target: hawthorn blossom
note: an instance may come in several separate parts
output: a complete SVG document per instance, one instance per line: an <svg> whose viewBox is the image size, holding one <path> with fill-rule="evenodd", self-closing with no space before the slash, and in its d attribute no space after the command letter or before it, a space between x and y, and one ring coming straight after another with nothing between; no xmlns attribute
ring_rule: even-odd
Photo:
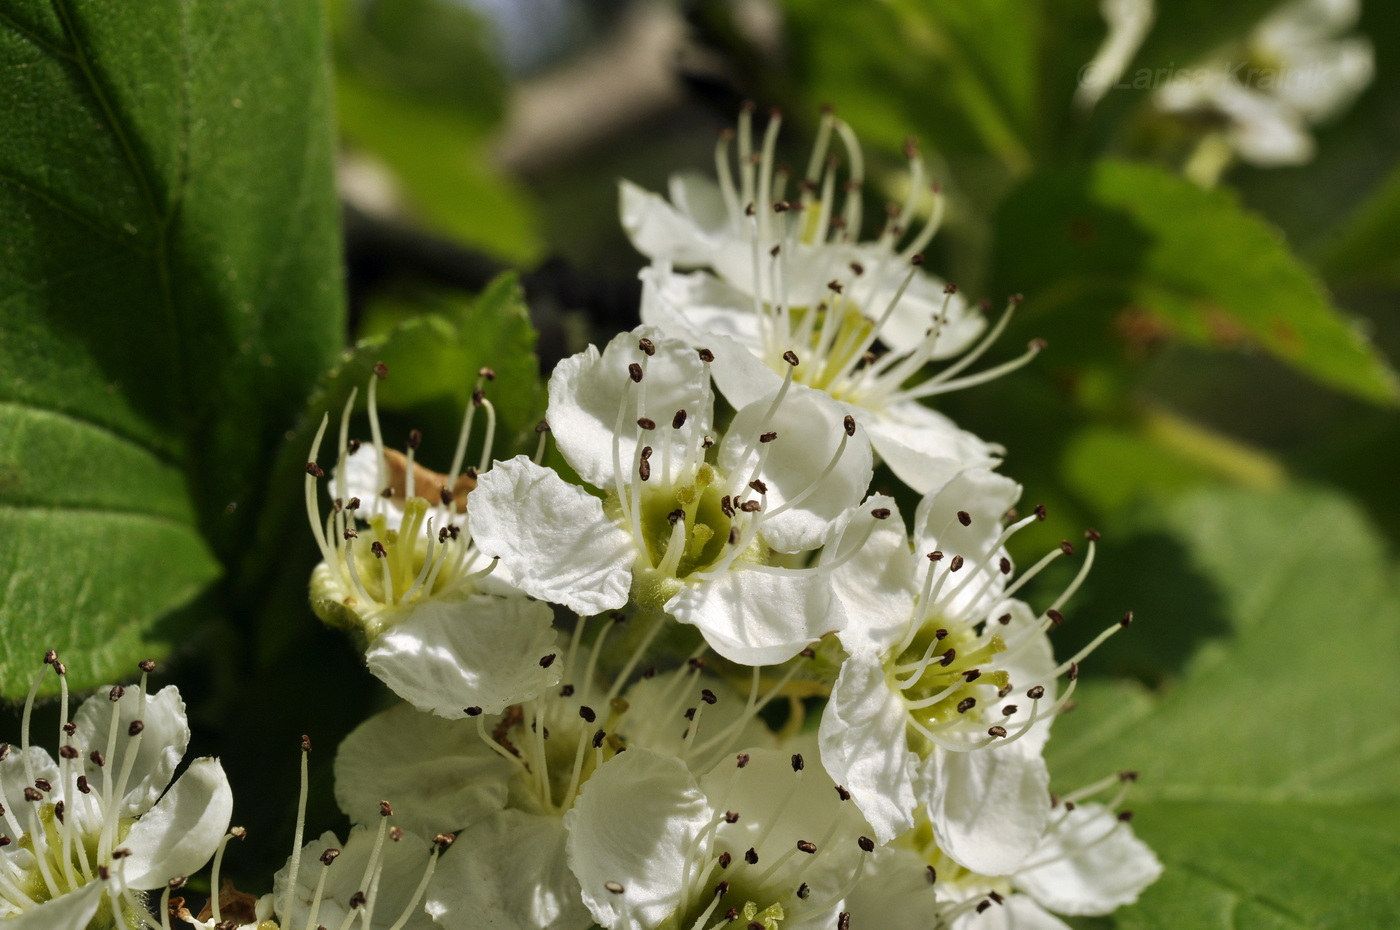
<svg viewBox="0 0 1400 930"><path fill-rule="evenodd" d="M1185 69L1157 92L1155 102L1162 111L1181 114L1206 114L1224 121L1224 137L1230 149L1245 161L1260 167L1295 165L1311 161L1316 145L1309 128L1342 112L1370 82L1374 73L1374 54L1368 38L1341 35L1358 23L1361 0L1290 0L1259 23L1240 46L1227 49L1197 69Z"/></svg>
<svg viewBox="0 0 1400 930"><path fill-rule="evenodd" d="M708 671L699 652L679 668L660 674L647 667L634 679L637 661L628 662L614 680L605 679L597 665L606 643L625 623L604 619L593 650L574 645L564 654L547 658L563 668L564 686L501 715L474 714L474 720L447 721L401 706L370 719L343 741L336 762L336 795L342 809L357 823L372 822L381 797L397 790L396 818L417 833L454 830L460 840L425 897L428 910L444 928L476 927L486 920L501 928L572 930L592 923L565 855L567 817L586 785L620 759L645 750L665 755L700 773L737 745L770 745L773 740L757 716L769 700L783 690L781 682L761 696L755 686L746 699ZM640 662L653 639L645 634L631 656Z"/></svg>
<svg viewBox="0 0 1400 930"><path fill-rule="evenodd" d="M902 480L922 493L965 465L995 466L1004 450L962 430L920 401L989 380L1030 360L1043 345L1036 341L1022 357L979 373L963 374L996 340L1009 320L1010 309L985 337L986 321L949 285L924 271L921 250L939 227L944 205L936 191L931 215L908 245L897 246L917 214L926 184L926 167L915 146L908 145L910 192L877 239L859 242L859 193L863 173L856 137L842 121L827 113L798 196L785 201L786 174L774 166L774 148L781 118L773 115L759 155L752 146L751 114L744 110L739 131L740 183L733 180L726 137L716 155L720 186L688 176L672 178L671 203L623 182L622 220L635 246L653 261L644 272L642 320L694 345L716 350L715 381L730 403L741 407L774 390L785 375L784 357L793 351L803 359L795 380L829 394L868 429L876 450ZM841 216L833 212L837 167L825 159L833 135L843 140L851 164ZM927 365L948 360L945 370L929 374ZM700 268L688 274L674 273L674 267Z"/></svg>
<svg viewBox="0 0 1400 930"><path fill-rule="evenodd" d="M801 754L755 748L730 757L699 780L677 759L639 748L613 761L591 781L568 816L568 857L594 921L608 930L647 930L722 927L734 922L770 930L847 924L844 900L857 885L874 841L862 835L863 821L843 790Z"/></svg>
<svg viewBox="0 0 1400 930"><path fill-rule="evenodd" d="M490 462L495 412L482 387L492 374L484 369L462 423L453 462L445 475L434 474L415 460L421 435L411 432L406 456L385 446L376 406L377 384L388 372L381 363L370 378L367 395L372 444L365 446L347 435L355 396L353 392L341 416L336 469L329 484L334 506L323 519L316 498L316 483L325 473L315 461L329 421L324 418L312 447L305 488L307 514L323 558L311 577L311 606L325 622L363 635L367 668L415 707L449 717L463 717L465 706L480 706L493 712L534 696L555 682L553 675L534 661L553 645L552 614L547 605L526 599L507 584L492 583L495 561L481 553L460 521L479 469L462 465L478 409L488 418L481 468Z"/></svg>
<svg viewBox="0 0 1400 930"><path fill-rule="evenodd" d="M20 749L0 746L0 809L6 834L0 844L0 919L17 928L99 928L138 921L147 913L144 891L167 887L201 868L211 858L229 821L233 798L220 762L207 756L196 760L171 784L190 738L183 701L173 685L149 695L146 681L155 663L142 662L140 685L130 689L117 686L84 702L70 722L65 664L50 650L25 702ZM44 749L30 745L30 720L36 695L48 666L58 675L61 692L58 761Z"/></svg>
<svg viewBox="0 0 1400 930"><path fill-rule="evenodd" d="M1019 484L984 469L967 469L919 502L911 545L892 499L882 503L893 515L874 532L860 554L832 575L851 622L837 635L849 655L841 668L819 727L823 760L833 777L847 785L881 843L913 828L916 809L925 808L940 847L964 866L989 874L1008 873L1033 849L1049 819L1047 768L1040 754L1053 716L1069 697L1079 662L1094 646L1065 663L1055 663L1047 633L1063 618L1059 611L1092 565L1092 551L1076 581L1042 614L1013 596L1053 558L1071 550L1067 542L1014 582L1004 544L1015 531L1038 518L1039 512L1004 529L1002 519L1021 495ZM1056 679L1068 673L1072 686L1057 698Z"/></svg>
<svg viewBox="0 0 1400 930"><path fill-rule="evenodd" d="M1131 812L1116 810L1118 803L1078 803L1068 798L1056 800L1053 818L1026 860L1009 875L984 875L965 868L938 847L927 819L921 818L917 828L876 850L862 881L848 898L847 906L856 924L895 930L928 930L931 915L938 915L938 926L956 930L1069 930L1057 916L1101 916L1134 902L1140 893L1160 876L1162 867L1149 848L1135 836L1130 826Z"/></svg>
<svg viewBox="0 0 1400 930"><path fill-rule="evenodd" d="M1074 98L1076 105L1085 110L1090 109L1117 83L1141 46L1155 19L1155 0L1100 0L1099 9L1108 27L1108 32L1093 59L1081 69L1079 85Z"/></svg>
<svg viewBox="0 0 1400 930"><path fill-rule="evenodd" d="M840 560L853 554L873 521L849 519L869 483L873 460L864 434L853 417L843 414L823 395L794 384L791 373L773 392L739 409L722 437L712 435L711 352L695 351L647 326L615 338L601 353L594 347L559 364L550 380L548 420L559 451L584 481L603 492L603 500L522 456L499 464L481 477L472 498L468 524L481 550L499 557L517 586L534 597L562 604L586 616L628 604L658 609L699 629L714 650L731 661L760 666L784 661L843 622L827 577Z"/></svg>

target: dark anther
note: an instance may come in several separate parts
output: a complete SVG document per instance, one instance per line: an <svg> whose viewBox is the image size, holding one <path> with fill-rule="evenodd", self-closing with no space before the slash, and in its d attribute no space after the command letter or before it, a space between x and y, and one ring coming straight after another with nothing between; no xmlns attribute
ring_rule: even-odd
<svg viewBox="0 0 1400 930"><path fill-rule="evenodd" d="M396 826L391 828L390 828L387 834L391 841L396 842L401 841L406 832L401 828Z"/></svg>
<svg viewBox="0 0 1400 930"><path fill-rule="evenodd" d="M1013 704L1007 704L1002 709L1002 716L1007 717L1014 716L1019 710L1018 706Z"/></svg>
<svg viewBox="0 0 1400 930"><path fill-rule="evenodd" d="M1134 611L1128 610L1120 621L1120 627L1128 627L1132 622L1134 618Z"/></svg>
<svg viewBox="0 0 1400 930"><path fill-rule="evenodd" d="M759 860L755 847L750 847L744 854L744 858L747 863L754 866Z"/></svg>
<svg viewBox="0 0 1400 930"><path fill-rule="evenodd" d="M415 428L410 430L407 441L407 445L410 450L416 450L420 448L422 440L422 435L421 431Z"/></svg>
<svg viewBox="0 0 1400 930"><path fill-rule="evenodd" d="M739 910L735 907L731 907L725 912L724 917L725 922L730 923L734 922L739 917Z"/></svg>
<svg viewBox="0 0 1400 930"><path fill-rule="evenodd" d="M747 926L746 930L766 930L765 926L762 922L756 921L751 921Z"/></svg>
<svg viewBox="0 0 1400 930"><path fill-rule="evenodd" d="M393 815L393 811L391 806L387 800L381 800L379 805L380 815L383 817L388 817Z"/></svg>
<svg viewBox="0 0 1400 930"><path fill-rule="evenodd" d="M964 563L963 557L959 555L954 555L950 561L949 570L951 572L955 572L961 569Z"/></svg>
<svg viewBox="0 0 1400 930"><path fill-rule="evenodd" d="M721 869L727 869L732 862L732 858L731 854L727 852L723 852L718 858L718 863Z"/></svg>
<svg viewBox="0 0 1400 930"><path fill-rule="evenodd" d="M93 750L89 755L89 760L99 767L105 766L105 760L101 752L97 750Z"/></svg>
<svg viewBox="0 0 1400 930"><path fill-rule="evenodd" d="M595 732L591 741L593 748L600 748L606 736L604 729L600 729Z"/></svg>
<svg viewBox="0 0 1400 930"><path fill-rule="evenodd" d="M850 926L850 913L843 911L838 914L837 925L837 930L849 930Z"/></svg>
<svg viewBox="0 0 1400 930"><path fill-rule="evenodd" d="M1043 522L1047 517L1047 512L1045 506L1042 504L1037 504L1034 509L1033 512L1039 522Z"/></svg>
<svg viewBox="0 0 1400 930"><path fill-rule="evenodd" d="M382 559L386 557L387 555L385 548L380 541L376 540L371 543L371 550L375 556Z"/></svg>
<svg viewBox="0 0 1400 930"><path fill-rule="evenodd" d="M714 361L714 355L712 351L706 348L702 348L698 350L697 349L698 355L702 362L709 363Z"/></svg>
<svg viewBox="0 0 1400 930"><path fill-rule="evenodd" d="M881 520L887 519L891 514L891 510L888 508L876 508L871 511L871 515L876 519Z"/></svg>
<svg viewBox="0 0 1400 930"><path fill-rule="evenodd" d="M133 720L128 728L128 734L130 737L134 737L140 734L144 729L144 723L140 720Z"/></svg>
<svg viewBox="0 0 1400 930"><path fill-rule="evenodd" d="M655 421L646 417L642 417L637 419L637 425L644 430L653 430L657 427Z"/></svg>
<svg viewBox="0 0 1400 930"><path fill-rule="evenodd" d="M740 753L736 755L737 768L743 768L750 762L750 757L748 753Z"/></svg>
<svg viewBox="0 0 1400 930"><path fill-rule="evenodd" d="M958 511L957 516L960 523L964 526L970 526L971 520L970 514L965 511Z"/></svg>
<svg viewBox="0 0 1400 930"><path fill-rule="evenodd" d="M815 658L815 651L810 647L806 647L798 653L799 657L810 659Z"/></svg>
<svg viewBox="0 0 1400 930"><path fill-rule="evenodd" d="M843 420L843 429L848 437L853 437L855 434L856 424L853 416L847 414Z"/></svg>
<svg viewBox="0 0 1400 930"><path fill-rule="evenodd" d="M701 695L703 700L706 704L713 705L717 702L717 697L711 689L702 689Z"/></svg>
<svg viewBox="0 0 1400 930"><path fill-rule="evenodd" d="M45 665L53 665L57 660L57 652L53 649L48 649L45 654L43 660Z"/></svg>
<svg viewBox="0 0 1400 930"><path fill-rule="evenodd" d="M653 341L646 337L640 337L638 344L639 349L648 356L654 356L656 350Z"/></svg>
<svg viewBox="0 0 1400 930"><path fill-rule="evenodd" d="M958 713L962 714L972 709L976 704L976 699L972 697L967 697L960 701L956 707Z"/></svg>
<svg viewBox="0 0 1400 930"><path fill-rule="evenodd" d="M1005 557L1001 557L999 563L999 568L1002 574L1010 574L1012 569L1012 565L1009 559Z"/></svg>
<svg viewBox="0 0 1400 930"><path fill-rule="evenodd" d="M566 684L561 687L560 692L560 697L571 697L575 692L575 687L571 684Z"/></svg>
<svg viewBox="0 0 1400 930"><path fill-rule="evenodd" d="M951 647L941 656L940 665L943 667L949 667L956 657L956 652L955 648Z"/></svg>
<svg viewBox="0 0 1400 930"><path fill-rule="evenodd" d="M716 898L722 897L728 893L730 886L728 881L721 881L716 886L713 893Z"/></svg>
<svg viewBox="0 0 1400 930"><path fill-rule="evenodd" d="M836 294L841 294L844 288L840 281L833 279L832 281L828 282L827 287Z"/></svg>
<svg viewBox="0 0 1400 930"><path fill-rule="evenodd" d="M1127 770L1118 773L1118 777L1121 782L1135 782L1139 779L1139 774L1137 771Z"/></svg>
<svg viewBox="0 0 1400 930"><path fill-rule="evenodd" d="M324 471L315 461L305 463L305 469L306 473L318 479L324 477Z"/></svg>
<svg viewBox="0 0 1400 930"><path fill-rule="evenodd" d="M866 836L860 836L858 839L858 844L860 849L868 853L873 852L875 845L872 839Z"/></svg>
<svg viewBox="0 0 1400 930"><path fill-rule="evenodd" d="M552 665L558 654L549 654L539 659L539 666L542 668L548 668Z"/></svg>
<svg viewBox="0 0 1400 930"><path fill-rule="evenodd" d="M352 456L358 452L361 446L361 440L352 438L347 443L347 455Z"/></svg>
<svg viewBox="0 0 1400 930"><path fill-rule="evenodd" d="M373 373L378 379L382 380L386 378L388 373L388 366L382 361L377 361L373 367Z"/></svg>
<svg viewBox="0 0 1400 930"><path fill-rule="evenodd" d="M686 709L683 715L686 720L693 720L697 709L697 708L693 706Z"/></svg>
<svg viewBox="0 0 1400 930"><path fill-rule="evenodd" d="M804 882L799 887L796 892L797 898L804 900L808 898L810 894L810 888L808 884Z"/></svg>
<svg viewBox="0 0 1400 930"><path fill-rule="evenodd" d="M1060 550L1066 555L1070 556L1074 555L1074 549L1072 544L1066 540L1060 542Z"/></svg>
<svg viewBox="0 0 1400 930"><path fill-rule="evenodd" d="M77 787L80 793L87 794L91 792L91 788L85 775L80 775L76 781Z"/></svg>
<svg viewBox="0 0 1400 930"><path fill-rule="evenodd" d="M783 353L782 357L784 361L793 367L798 366L800 362L798 356L790 349Z"/></svg>
<svg viewBox="0 0 1400 930"><path fill-rule="evenodd" d="M962 674L966 681L970 683L977 680L982 675L979 669L974 668L963 671Z"/></svg>
<svg viewBox="0 0 1400 930"><path fill-rule="evenodd" d="M988 734L995 738L1005 738L1007 735L1007 731L1004 727L997 725L988 728Z"/></svg>
<svg viewBox="0 0 1400 930"><path fill-rule="evenodd" d="M841 785L836 785L835 789L841 801L849 801L851 797L850 791L845 787Z"/></svg>
<svg viewBox="0 0 1400 930"><path fill-rule="evenodd" d="M791 755L791 765L794 772L801 772L805 767L805 761L801 753Z"/></svg>
<svg viewBox="0 0 1400 930"><path fill-rule="evenodd" d="M678 508L670 512L667 516L668 525L669 524L673 526L685 519L685 510Z"/></svg>
<svg viewBox="0 0 1400 930"><path fill-rule="evenodd" d="M54 809L55 816L59 823L63 823L66 807L64 801L60 800L55 803Z"/></svg>
<svg viewBox="0 0 1400 930"><path fill-rule="evenodd" d="M1009 613L1007 613L1002 615L997 618L997 622L1001 625L1008 625L1012 619L1012 615Z"/></svg>
<svg viewBox="0 0 1400 930"><path fill-rule="evenodd" d="M1028 344L1028 348L1034 351L1039 352L1045 350L1048 346L1048 342L1042 338L1037 338L1032 340Z"/></svg>
<svg viewBox="0 0 1400 930"><path fill-rule="evenodd" d="M935 867L929 864L926 868L927 879L930 885L935 884L937 880L937 873Z"/></svg>
<svg viewBox="0 0 1400 930"><path fill-rule="evenodd" d="M766 484L760 479L755 479L750 481L748 486L755 491L761 494L766 494L767 489Z"/></svg>
<svg viewBox="0 0 1400 930"><path fill-rule="evenodd" d="M648 481L651 475L651 467L648 459L643 458L639 465L638 471L639 479L644 482Z"/></svg>
<svg viewBox="0 0 1400 930"><path fill-rule="evenodd" d="M1026 695L1033 700L1038 700L1043 698L1045 691L1044 686L1037 685L1027 690Z"/></svg>
<svg viewBox="0 0 1400 930"><path fill-rule="evenodd" d="M760 443L766 443L771 442L777 438L777 432L766 432L761 434L759 438Z"/></svg>
<svg viewBox="0 0 1400 930"><path fill-rule="evenodd" d="M992 902L988 899L984 899L977 904L975 909L978 914L982 913L989 909L992 905Z"/></svg>
<svg viewBox="0 0 1400 930"><path fill-rule="evenodd" d="M321 854L320 859L323 865L330 866L341 854L339 849L332 848L328 848Z"/></svg>
<svg viewBox="0 0 1400 930"><path fill-rule="evenodd" d="M64 744L59 750L60 757L67 760L76 759L79 755L79 751L76 747L69 744Z"/></svg>
<svg viewBox="0 0 1400 930"><path fill-rule="evenodd" d="M27 786L24 789L23 794L26 801L33 802L37 802L43 800L43 795L33 787Z"/></svg>
<svg viewBox="0 0 1400 930"><path fill-rule="evenodd" d="M455 498L451 491L445 486L440 488L439 494L442 504L446 506L451 506L454 502Z"/></svg>
<svg viewBox="0 0 1400 930"><path fill-rule="evenodd" d="M1117 821L1125 823L1131 821L1134 815L1134 812L1130 810L1119 811L1117 815Z"/></svg>
<svg viewBox="0 0 1400 930"><path fill-rule="evenodd" d="M474 717L479 716L483 713L483 709L479 706L469 706L464 709L465 714L470 717Z"/></svg>
<svg viewBox="0 0 1400 930"><path fill-rule="evenodd" d="M761 505L758 501L752 500L743 502L739 505L739 509L744 512L749 513L757 512L761 509Z"/></svg>
<svg viewBox="0 0 1400 930"><path fill-rule="evenodd" d="M35 787L44 792L52 792L52 784L48 779L41 777L37 777L34 782Z"/></svg>
<svg viewBox="0 0 1400 930"><path fill-rule="evenodd" d="M1068 681L1075 681L1079 676L1079 667L1078 663L1071 663L1066 676Z"/></svg>
<svg viewBox="0 0 1400 930"><path fill-rule="evenodd" d="M800 851L809 854L816 854L817 848L814 843L804 840L798 840L795 847Z"/></svg>
<svg viewBox="0 0 1400 930"><path fill-rule="evenodd" d="M989 891L988 896L993 902L999 905L1004 903L1004 897L996 891Z"/></svg>
<svg viewBox="0 0 1400 930"><path fill-rule="evenodd" d="M1047 618L1051 620L1052 624L1056 627L1062 625L1065 621L1064 617L1058 610L1052 609L1048 609L1046 613Z"/></svg>
<svg viewBox="0 0 1400 930"><path fill-rule="evenodd" d="M944 555L940 550L935 550L925 555L932 562L941 561Z"/></svg>
<svg viewBox="0 0 1400 930"><path fill-rule="evenodd" d="M691 670L702 670L707 667L704 659L700 657L696 656L687 659L687 667Z"/></svg>
<svg viewBox="0 0 1400 930"><path fill-rule="evenodd" d="M769 251L770 257L776 258L780 254L781 250L781 245L774 245ZM775 213L776 211L776 204L775 206Z"/></svg>
<svg viewBox="0 0 1400 930"><path fill-rule="evenodd" d="M309 753L312 748L311 742L308 735L302 734L300 737L300 751L304 753Z"/></svg>
<svg viewBox="0 0 1400 930"><path fill-rule="evenodd" d="M634 362L629 364L628 369L629 376L634 383L640 383L643 378L643 371L640 365Z"/></svg>
<svg viewBox="0 0 1400 930"><path fill-rule="evenodd" d="M360 507L361 503L360 499L357 497L353 497L346 503L346 509L349 511L355 511Z"/></svg>
<svg viewBox="0 0 1400 930"><path fill-rule="evenodd" d="M673 429L680 429L686 421L687 417L687 412L683 409L681 409L676 411L673 417L672 424Z"/></svg>

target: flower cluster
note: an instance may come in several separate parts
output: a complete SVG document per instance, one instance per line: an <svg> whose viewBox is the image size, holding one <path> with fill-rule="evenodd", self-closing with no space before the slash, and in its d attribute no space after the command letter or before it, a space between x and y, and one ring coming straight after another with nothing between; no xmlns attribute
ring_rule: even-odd
<svg viewBox="0 0 1400 930"><path fill-rule="evenodd" d="M622 223L647 257L640 327L563 361L549 378L548 434L567 469L550 468L545 455L493 458L492 371L483 368L446 472L420 464L416 430L400 452L385 442L376 404L382 364L368 380L368 441L350 436L356 396L345 405L327 468L319 464L330 423L323 421L306 468L306 508L322 559L310 582L313 609L362 643L367 667L405 702L366 721L338 747L335 798L354 825L347 839L303 837L307 769L292 856L261 900L226 887L197 914L176 897L130 925L271 928L658 930L1038 927L1064 927L1055 915L1103 915L1134 899L1161 871L1121 810L1131 772L1055 797L1042 750L1075 689L1081 660L1132 619L1115 620L1078 655L1055 657L1050 635L1095 558L1092 530L1080 553L1067 541L1018 574L1006 543L1045 512L1016 516L1021 486L998 471L1004 451L927 406L929 399L997 377L1033 359L1040 342L1007 362L982 366L1018 301L992 321L924 269L920 251L936 231L942 208L915 147L908 147L911 193L874 240L860 237L863 165L853 132L827 112L804 175L777 167L778 115L757 136L749 108L716 148L717 180L676 179L669 200L623 184ZM129 716L152 722L167 693L140 696L114 694L109 727L84 705L57 767L24 746L24 807L6 806L17 843L0 899L20 913L73 901L79 927L100 908L140 910L129 893L160 886L213 858L214 887L229 837L227 802L206 800L198 819L181 803L192 780L220 799L217 763L201 759L157 802L183 745L173 723L156 762ZM1054 560L1080 556L1081 569L1049 604L1022 601L1023 587ZM70 751L107 732L106 768L95 751L84 782ZM878 467L908 489L904 506L870 488ZM10 801L22 788L14 760L0 771Z"/></svg>

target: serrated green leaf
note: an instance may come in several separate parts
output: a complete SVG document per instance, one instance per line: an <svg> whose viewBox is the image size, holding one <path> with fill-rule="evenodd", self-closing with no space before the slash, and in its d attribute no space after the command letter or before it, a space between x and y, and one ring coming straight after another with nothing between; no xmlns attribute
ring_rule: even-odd
<svg viewBox="0 0 1400 930"><path fill-rule="evenodd" d="M317 4L254 0L51 3L21 0L0 11L0 227L7 256L0 269L0 426L7 438L0 468L0 512L7 541L0 627L8 651L0 669L0 695L22 695L44 646L63 651L77 689L99 683L169 641L157 621L198 594L221 571L213 553L229 555L244 541L261 489L265 454L341 342L342 317L321 13Z"/></svg>
<svg viewBox="0 0 1400 930"><path fill-rule="evenodd" d="M1050 321L1068 335L1091 325L1097 339L1103 340L1109 313L1129 307L1139 313L1119 319L1141 329L1143 314L1158 328L1190 342L1218 346L1256 345L1319 381L1375 401L1394 403L1400 396L1395 374L1353 322L1331 304L1325 289L1266 222L1244 211L1227 191L1208 191L1152 166L1103 160L1090 167L1051 170L1031 178L1006 199L998 213L995 263L998 288L1027 293L1029 319ZM1096 315L1090 322L1076 314L1091 311ZM1069 339L1070 352L1081 338Z"/></svg>
<svg viewBox="0 0 1400 930"><path fill-rule="evenodd" d="M1119 768L1141 772L1129 804L1137 813L1136 829L1168 865L1165 879L1114 918L1121 927L1190 930L1388 926L1400 920L1400 875L1394 868L1400 817L1400 612L1394 564L1375 530L1346 500L1325 492L1293 491L1278 495L1207 491L1178 501L1156 527L1186 546L1180 584L1205 581L1227 623L1174 681L1153 696L1138 685L1084 681L1078 710L1059 723L1048 751L1058 785L1068 788ZM1138 611L1141 623L1193 625L1194 618L1156 615L1148 603Z"/></svg>

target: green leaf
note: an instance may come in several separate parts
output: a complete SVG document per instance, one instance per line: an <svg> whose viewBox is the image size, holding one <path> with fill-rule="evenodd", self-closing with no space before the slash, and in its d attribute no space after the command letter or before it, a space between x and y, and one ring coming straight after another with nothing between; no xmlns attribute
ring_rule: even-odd
<svg viewBox="0 0 1400 930"><path fill-rule="evenodd" d="M0 695L23 694L45 646L63 651L73 687L89 687L164 649L172 633L157 624L219 576L215 552L227 556L244 543L263 483L266 455L339 345L343 324L322 23L318 5L253 0L50 3L22 0L0 11L0 230L7 256L0 269L0 425L6 440L0 467L0 530L9 542L3 560L8 583L0 597L0 632L8 645L0 670Z"/></svg>
<svg viewBox="0 0 1400 930"><path fill-rule="evenodd" d="M1189 663L1179 680L1153 695L1137 685L1083 680L1078 710L1061 721L1049 748L1052 770L1062 790L1127 767L1141 772L1128 805L1136 811L1135 827L1168 866L1165 878L1114 918L1119 927L1185 930L1391 926L1400 920L1400 875L1393 867L1400 843L1400 612L1395 565L1376 531L1347 500L1326 492L1297 490L1277 495L1205 491L1175 503L1156 527L1184 544L1188 563L1178 568L1177 585L1204 587L1228 624ZM1197 617L1155 614L1149 603L1139 609L1140 622L1189 631Z"/></svg>
<svg viewBox="0 0 1400 930"><path fill-rule="evenodd" d="M1256 345L1319 381L1375 401L1395 402L1400 393L1394 373L1352 321L1332 305L1324 288L1265 221L1244 211L1228 192L1204 190L1185 180L1146 165L1104 160L1088 168L1057 169L1033 176L1007 198L998 214L995 264L998 287L1027 293L1029 318L1054 324L1069 340L1058 340L1072 355L1088 330L1095 340L1104 340L1112 314L1129 307L1134 313L1118 316L1119 331L1139 331L1144 323L1192 343L1217 346ZM1086 323L1085 312L1102 315Z"/></svg>
<svg viewBox="0 0 1400 930"><path fill-rule="evenodd" d="M1400 238L1400 168L1397 168L1348 224L1338 239L1327 251L1322 261L1323 271L1331 281L1375 281L1391 284L1400 283L1400 254L1394 246Z"/></svg>

